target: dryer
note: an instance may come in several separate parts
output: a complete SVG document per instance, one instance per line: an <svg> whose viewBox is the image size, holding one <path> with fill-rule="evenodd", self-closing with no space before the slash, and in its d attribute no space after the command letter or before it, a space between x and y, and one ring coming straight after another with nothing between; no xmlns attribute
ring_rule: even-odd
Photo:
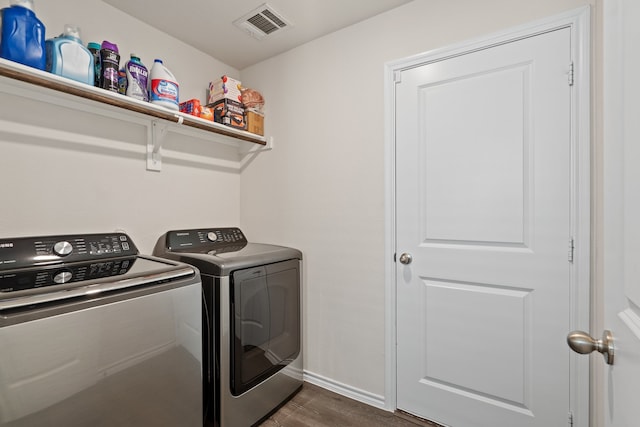
<svg viewBox="0 0 640 427"><path fill-rule="evenodd" d="M301 322L301 267L302 253L297 249L274 245L248 242L243 232L237 228L205 228L170 231L161 236L154 249L154 255L191 264L200 271L203 289L203 358L207 363L204 384L204 405L206 425L218 427L241 427L254 425L267 417L299 390L303 382Z"/></svg>

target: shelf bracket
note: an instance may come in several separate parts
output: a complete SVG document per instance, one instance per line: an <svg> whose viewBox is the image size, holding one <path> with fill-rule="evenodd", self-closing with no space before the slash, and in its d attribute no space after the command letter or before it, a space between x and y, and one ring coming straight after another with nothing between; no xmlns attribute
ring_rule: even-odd
<svg viewBox="0 0 640 427"><path fill-rule="evenodd" d="M273 138L272 136L267 139L265 146L256 145L245 151L241 152L241 154L245 157L249 155L261 152L270 151L273 149L274 136Z"/></svg>
<svg viewBox="0 0 640 427"><path fill-rule="evenodd" d="M151 126L147 128L147 170L152 171L161 171L162 163L161 147L168 130L168 125L155 120L151 122Z"/></svg>
<svg viewBox="0 0 640 427"><path fill-rule="evenodd" d="M243 171L246 167L259 153L273 150L274 137L269 137L265 146L253 147L247 151L241 153L240 168Z"/></svg>

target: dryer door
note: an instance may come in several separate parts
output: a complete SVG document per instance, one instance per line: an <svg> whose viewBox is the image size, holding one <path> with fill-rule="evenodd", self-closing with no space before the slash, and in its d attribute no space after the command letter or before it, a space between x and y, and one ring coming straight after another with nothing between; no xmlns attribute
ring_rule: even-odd
<svg viewBox="0 0 640 427"><path fill-rule="evenodd" d="M300 351L301 342L300 335L300 273L299 260L295 259L236 271L231 276L231 336L233 341L231 345L231 393L237 396L250 389L281 369L297 357Z"/></svg>

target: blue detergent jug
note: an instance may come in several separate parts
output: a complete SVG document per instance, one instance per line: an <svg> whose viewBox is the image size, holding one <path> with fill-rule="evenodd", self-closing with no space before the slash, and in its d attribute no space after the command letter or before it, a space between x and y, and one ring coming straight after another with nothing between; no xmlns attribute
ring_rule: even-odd
<svg viewBox="0 0 640 427"><path fill-rule="evenodd" d="M37 18L33 10L33 0L11 0L10 7L0 9L1 22L0 57L43 70L45 70L46 63L45 42L45 27L41 21Z"/></svg>
<svg viewBox="0 0 640 427"><path fill-rule="evenodd" d="M58 37L46 40L45 44L46 50L46 69L52 73L58 75L91 85L94 85L94 56L82 43L80 36L80 29L72 25L66 24L64 28L64 32Z"/></svg>

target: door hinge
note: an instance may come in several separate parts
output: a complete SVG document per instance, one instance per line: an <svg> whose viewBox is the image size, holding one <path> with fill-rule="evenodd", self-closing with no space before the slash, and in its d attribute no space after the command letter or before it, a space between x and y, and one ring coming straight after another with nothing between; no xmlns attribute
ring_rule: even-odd
<svg viewBox="0 0 640 427"><path fill-rule="evenodd" d="M569 65L568 76L568 82L569 86L573 86L574 84L574 64L572 61Z"/></svg>
<svg viewBox="0 0 640 427"><path fill-rule="evenodd" d="M574 413L570 412L568 414L568 421L569 427L573 427L574 423L574 419L573 414Z"/></svg>
<svg viewBox="0 0 640 427"><path fill-rule="evenodd" d="M571 263L575 262L574 261L574 255L575 249L574 238L570 238L569 240L568 255L568 261Z"/></svg>

